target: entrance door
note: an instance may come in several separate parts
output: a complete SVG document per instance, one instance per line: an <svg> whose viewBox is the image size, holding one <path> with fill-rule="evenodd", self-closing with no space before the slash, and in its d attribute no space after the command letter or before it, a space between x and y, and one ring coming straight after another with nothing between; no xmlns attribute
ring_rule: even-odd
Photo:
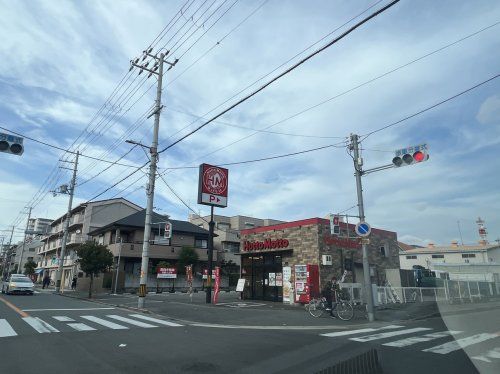
<svg viewBox="0 0 500 374"><path fill-rule="evenodd" d="M281 255L269 254L264 256L264 300L273 301L282 301L282 268Z"/></svg>
<svg viewBox="0 0 500 374"><path fill-rule="evenodd" d="M253 256L253 292L252 299L262 300L264 295L264 256Z"/></svg>

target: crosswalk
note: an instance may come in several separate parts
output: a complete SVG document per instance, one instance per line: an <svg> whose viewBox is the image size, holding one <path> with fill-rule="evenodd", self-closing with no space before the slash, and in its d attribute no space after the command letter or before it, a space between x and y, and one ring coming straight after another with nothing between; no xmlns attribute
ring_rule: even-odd
<svg viewBox="0 0 500 374"><path fill-rule="evenodd" d="M131 328L156 328L161 326L176 327L184 326L183 325L170 321L139 314L120 315L116 314L98 315L81 315L77 316L57 315L42 318L34 316L20 317L15 320L0 319L0 338L6 338L21 335L16 329L25 331L25 326L29 327L33 333L45 334L72 331L84 332L108 329L115 330L127 330ZM19 319L24 322L19 325Z"/></svg>
<svg viewBox="0 0 500 374"><path fill-rule="evenodd" d="M435 329L428 327L415 327L409 328L399 325L388 325L377 328L365 328L354 330L341 331L319 334L322 336L332 338L345 337L352 341L365 343L370 342L379 343L383 346L398 348L402 348L411 347L419 344L428 346L422 347L421 351L435 354L444 355L485 342L492 343L497 343L494 339L500 337L500 332L493 333L489 332L478 333L467 335L462 331L449 330L441 331L431 331ZM489 350L485 348L484 353L471 356L472 359L489 363L495 360L500 360L500 346ZM445 339L449 340L452 339L451 341L441 342Z"/></svg>

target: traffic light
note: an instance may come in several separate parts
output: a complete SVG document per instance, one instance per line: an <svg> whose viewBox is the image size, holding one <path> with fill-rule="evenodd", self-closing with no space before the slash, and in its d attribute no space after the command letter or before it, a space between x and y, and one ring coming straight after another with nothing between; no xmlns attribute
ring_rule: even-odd
<svg viewBox="0 0 500 374"><path fill-rule="evenodd" d="M330 218L330 227L331 235L340 235L340 225L339 227L340 217L337 215L332 215L331 213Z"/></svg>
<svg viewBox="0 0 500 374"><path fill-rule="evenodd" d="M10 153L16 155L22 155L24 151L23 142L23 138L3 133L0 133L0 152Z"/></svg>
<svg viewBox="0 0 500 374"><path fill-rule="evenodd" d="M393 165L396 167L406 166L426 161L429 159L428 150L427 144L420 144L422 145L412 146L407 148L401 149L395 151L395 156L392 161Z"/></svg>

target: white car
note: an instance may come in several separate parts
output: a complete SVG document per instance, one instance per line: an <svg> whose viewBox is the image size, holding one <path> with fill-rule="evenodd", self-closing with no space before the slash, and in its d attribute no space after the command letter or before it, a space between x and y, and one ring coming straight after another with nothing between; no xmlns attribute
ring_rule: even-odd
<svg viewBox="0 0 500 374"><path fill-rule="evenodd" d="M33 295L34 293L34 285L30 278L25 275L21 274L11 274L8 280L7 280L2 283L2 293L11 294L17 293Z"/></svg>

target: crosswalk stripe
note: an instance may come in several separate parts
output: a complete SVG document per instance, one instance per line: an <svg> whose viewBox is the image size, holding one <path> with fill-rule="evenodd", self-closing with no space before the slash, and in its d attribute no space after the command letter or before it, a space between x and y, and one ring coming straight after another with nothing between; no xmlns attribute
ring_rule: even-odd
<svg viewBox="0 0 500 374"><path fill-rule="evenodd" d="M131 317L133 317L160 324L168 326L178 327L183 325L176 323L159 319L146 316L139 314L130 314Z"/></svg>
<svg viewBox="0 0 500 374"><path fill-rule="evenodd" d="M23 320L26 322L38 332L41 333L56 333L60 331L58 330L46 322L37 317L23 317Z"/></svg>
<svg viewBox="0 0 500 374"><path fill-rule="evenodd" d="M500 359L500 347L497 347L487 352L483 355L477 356L472 357L472 359L480 360L486 362L490 363L492 362L489 358Z"/></svg>
<svg viewBox="0 0 500 374"><path fill-rule="evenodd" d="M78 331L95 331L96 329L83 323L68 323L68 327L69 326Z"/></svg>
<svg viewBox="0 0 500 374"><path fill-rule="evenodd" d="M394 325L390 325L379 328L367 328L355 330L343 331L330 333L320 334L321 336L330 337L337 337L341 336L352 335L360 333L372 332L381 330L392 329L402 328L404 326Z"/></svg>
<svg viewBox="0 0 500 374"><path fill-rule="evenodd" d="M438 332L424 335L419 337L411 337L391 342L383 344L381 344L385 346L398 347L404 347L412 345L423 342L425 342L440 338L446 337L457 334L461 333L461 331L441 331L443 332Z"/></svg>
<svg viewBox="0 0 500 374"><path fill-rule="evenodd" d="M17 334L13 329L9 323L4 319L0 319L0 337L16 336Z"/></svg>
<svg viewBox="0 0 500 374"><path fill-rule="evenodd" d="M71 318L66 316L53 316L53 318L59 321L64 322L74 322L74 319Z"/></svg>
<svg viewBox="0 0 500 374"><path fill-rule="evenodd" d="M468 346L475 344L498 337L498 334L485 333L477 334L476 335L470 336L454 341L433 347L422 350L425 352L431 352L441 354L447 354L454 351L459 350Z"/></svg>
<svg viewBox="0 0 500 374"><path fill-rule="evenodd" d="M376 334L361 337L355 338L350 338L350 340L352 340L362 342L366 342L381 339L402 335L408 334L416 332L432 330L431 328L425 328L421 327L419 328L415 328L403 330L394 331Z"/></svg>
<svg viewBox="0 0 500 374"><path fill-rule="evenodd" d="M145 328L154 328L159 326L152 325L144 322L138 321L128 318L117 315L107 315L107 317L111 318L124 322L137 326Z"/></svg>
<svg viewBox="0 0 500 374"><path fill-rule="evenodd" d="M85 315L87 316L81 316L81 318L83 318L93 322L112 329L128 329L128 327L109 321L93 316Z"/></svg>

